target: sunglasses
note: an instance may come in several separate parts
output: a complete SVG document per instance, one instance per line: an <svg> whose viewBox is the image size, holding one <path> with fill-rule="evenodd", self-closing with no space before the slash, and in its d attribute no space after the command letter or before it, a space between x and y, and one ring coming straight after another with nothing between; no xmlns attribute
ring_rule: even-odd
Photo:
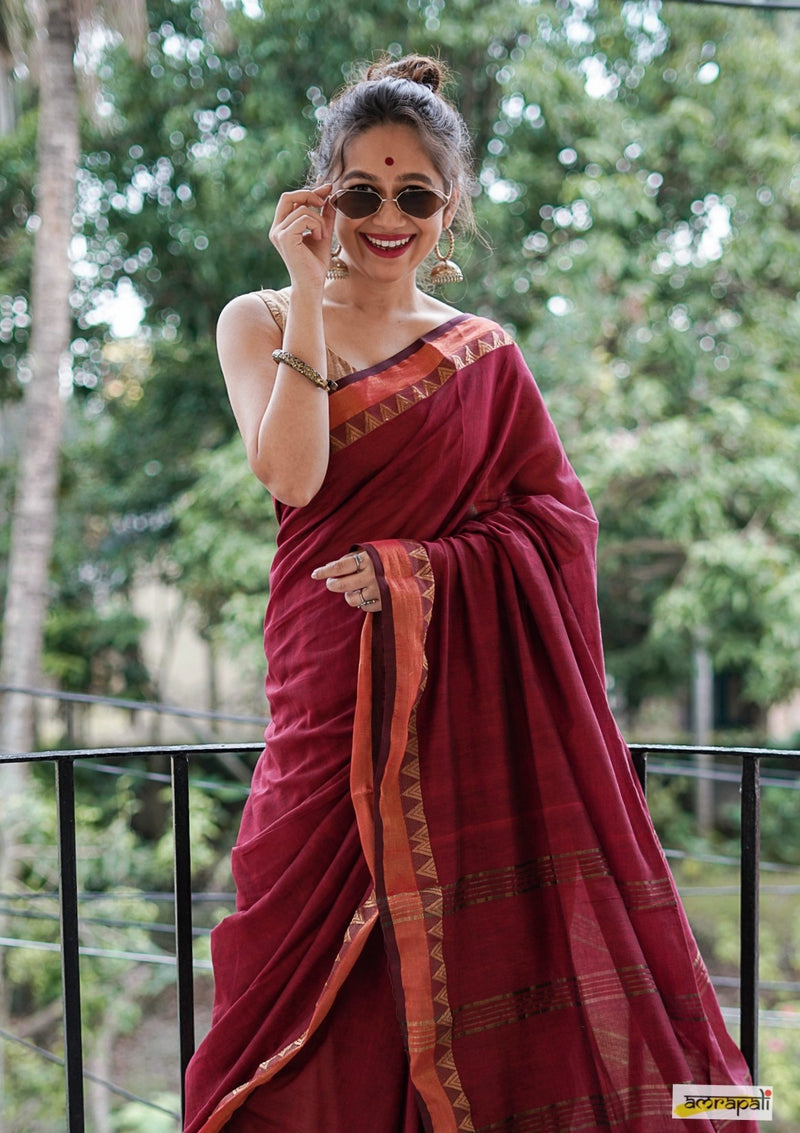
<svg viewBox="0 0 800 1133"><path fill-rule="evenodd" d="M369 188L354 188L339 190L328 199L332 207L351 220L363 219L377 213L383 204L394 203L401 212L415 219L429 219L444 208L450 202L451 196L432 189L409 187L400 191L395 198L383 198L376 190Z"/></svg>

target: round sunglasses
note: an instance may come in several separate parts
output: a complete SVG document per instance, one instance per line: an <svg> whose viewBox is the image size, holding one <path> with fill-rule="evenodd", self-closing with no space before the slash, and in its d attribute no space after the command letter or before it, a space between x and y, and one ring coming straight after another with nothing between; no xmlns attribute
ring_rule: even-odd
<svg viewBox="0 0 800 1133"><path fill-rule="evenodd" d="M374 189L366 187L339 190L329 198L331 206L348 218L354 220L366 218L377 213L383 204L394 203L401 212L415 219L429 219L444 208L450 202L451 194L446 195L434 189L411 187L401 190L395 198L384 198Z"/></svg>

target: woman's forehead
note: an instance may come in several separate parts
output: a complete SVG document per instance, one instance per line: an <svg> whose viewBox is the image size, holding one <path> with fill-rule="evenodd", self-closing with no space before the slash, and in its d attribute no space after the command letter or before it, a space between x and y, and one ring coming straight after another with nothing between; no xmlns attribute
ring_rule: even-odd
<svg viewBox="0 0 800 1133"><path fill-rule="evenodd" d="M360 174L368 179L383 180L388 177L394 180L421 180L432 185L438 184L442 177L414 128L402 125L376 125L359 133L347 141L342 152L342 178Z"/></svg>

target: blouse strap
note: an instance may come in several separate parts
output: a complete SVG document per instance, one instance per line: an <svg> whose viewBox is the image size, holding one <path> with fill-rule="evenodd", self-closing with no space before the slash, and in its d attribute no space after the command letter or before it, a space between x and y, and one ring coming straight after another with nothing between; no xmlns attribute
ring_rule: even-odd
<svg viewBox="0 0 800 1133"><path fill-rule="evenodd" d="M290 288L285 288L277 291L266 289L255 292L265 304L282 333L285 328L290 300ZM328 377L336 381L355 372L355 367L328 348L326 348Z"/></svg>

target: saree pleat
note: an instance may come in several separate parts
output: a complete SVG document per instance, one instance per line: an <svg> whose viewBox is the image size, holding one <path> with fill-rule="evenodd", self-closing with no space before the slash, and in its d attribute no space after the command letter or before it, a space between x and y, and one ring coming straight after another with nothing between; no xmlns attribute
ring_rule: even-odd
<svg viewBox="0 0 800 1133"><path fill-rule="evenodd" d="M251 1098L229 1129L250 1133L244 1114L277 1112L308 1077L314 1050L319 1068L332 1064L352 1021L354 1066L366 1051L355 992L377 940L387 966L395 1018L381 1023L396 1028L405 1060L386 1068L385 1091L399 1098L397 1114L372 1126L327 1121L325 1133L366 1128L385 1133L407 1129L409 1097L426 1131L668 1133L681 1125L670 1117L672 1085L746 1083L746 1064L729 1036L607 701L594 576L596 521L519 352L499 326L462 315L379 367L344 378L331 400L331 463L321 494L304 510L283 508L265 632L272 718L233 856L238 908L213 936L216 984L214 1021L189 1073L189 1133L215 1133ZM383 612L366 618L310 582L310 569L357 545L372 557L381 588ZM334 1115L346 1076L320 1072L313 1088ZM723 1121L699 1121L694 1133L734 1126Z"/></svg>

